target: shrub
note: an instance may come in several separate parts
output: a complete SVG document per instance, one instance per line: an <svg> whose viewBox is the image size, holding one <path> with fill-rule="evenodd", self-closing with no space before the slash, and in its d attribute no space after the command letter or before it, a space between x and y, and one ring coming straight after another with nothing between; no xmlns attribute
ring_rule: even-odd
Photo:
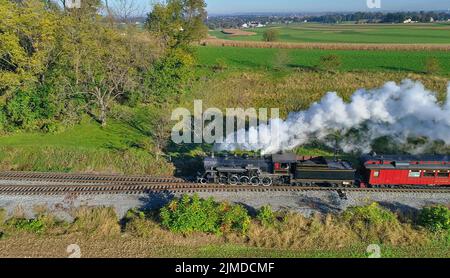
<svg viewBox="0 0 450 278"><path fill-rule="evenodd" d="M6 224L7 226L19 231L25 231L34 233L38 234L42 234L45 230L45 225L44 221L38 218L39 219L29 219L17 218L13 218L9 220L8 220Z"/></svg>
<svg viewBox="0 0 450 278"><path fill-rule="evenodd" d="M226 60L222 58L218 58L217 60L216 58L216 63L214 64L212 68L214 72L220 72L226 70L228 67Z"/></svg>
<svg viewBox="0 0 450 278"><path fill-rule="evenodd" d="M371 224L392 223L397 222L396 215L388 210L380 207L378 203L373 203L366 206L355 207L351 207L346 210L343 214L343 218L347 221L351 223L359 222L363 222L369 225Z"/></svg>
<svg viewBox="0 0 450 278"><path fill-rule="evenodd" d="M441 70L440 64L438 59L434 58L428 58L426 61L425 65L425 69L426 73L431 74L436 74L440 72Z"/></svg>
<svg viewBox="0 0 450 278"><path fill-rule="evenodd" d="M211 198L204 200L195 195L191 198L185 194L181 199L174 200L160 210L160 215L163 226L173 232L188 234L194 232L202 232L207 233L220 234L232 231L242 232L243 233L247 231L250 219L246 210L242 206L232 205L225 203L218 204Z"/></svg>
<svg viewBox="0 0 450 278"><path fill-rule="evenodd" d="M330 55L321 56L320 59L319 65L320 69L333 72L336 72L337 70L341 65L342 64L340 56L334 54L330 54Z"/></svg>
<svg viewBox="0 0 450 278"><path fill-rule="evenodd" d="M151 103L153 101L164 103L168 98L177 96L181 94L185 88L186 85L192 76L192 67L194 64L194 59L189 52L178 49L169 52L166 56L155 62L153 66L148 73L145 86L149 88L150 95L146 96L145 102Z"/></svg>
<svg viewBox="0 0 450 278"><path fill-rule="evenodd" d="M274 29L269 29L265 31L264 30L263 37L263 41L268 42L274 42L278 40L279 34L278 30Z"/></svg>
<svg viewBox="0 0 450 278"><path fill-rule="evenodd" d="M444 230L450 230L450 209L446 207L441 205L442 206L436 206L423 208L420 212L419 217L419 224L434 232L438 232Z"/></svg>
<svg viewBox="0 0 450 278"><path fill-rule="evenodd" d="M230 205L227 203L222 203L219 208L220 214L224 213L221 219L222 223L220 224L221 232L226 233L233 231L235 231L243 233L247 233L250 223L250 218L246 209L240 205Z"/></svg>
<svg viewBox="0 0 450 278"><path fill-rule="evenodd" d="M351 231L355 233L360 239L361 241L371 243L388 243L395 244L414 241L415 233L413 233L408 225L401 225L396 215L388 210L380 207L377 203L372 203L371 205L348 208L342 215L342 219L346 225L348 225Z"/></svg>
<svg viewBox="0 0 450 278"><path fill-rule="evenodd" d="M44 89L34 89L36 90L22 91L16 91L10 99L8 99L5 108L6 122L13 127L21 128L30 130L33 129L41 129L50 124L55 113L55 107L51 99L48 91Z"/></svg>
<svg viewBox="0 0 450 278"><path fill-rule="evenodd" d="M276 218L270 206L263 206L259 211L256 218L265 226L271 226L275 224Z"/></svg>

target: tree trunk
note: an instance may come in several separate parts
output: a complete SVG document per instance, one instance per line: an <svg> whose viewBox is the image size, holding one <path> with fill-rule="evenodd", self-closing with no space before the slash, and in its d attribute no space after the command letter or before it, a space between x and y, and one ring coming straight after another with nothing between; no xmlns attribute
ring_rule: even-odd
<svg viewBox="0 0 450 278"><path fill-rule="evenodd" d="M106 109L102 107L101 110L99 119L102 127L106 127L107 124L106 119L107 121L106 116Z"/></svg>

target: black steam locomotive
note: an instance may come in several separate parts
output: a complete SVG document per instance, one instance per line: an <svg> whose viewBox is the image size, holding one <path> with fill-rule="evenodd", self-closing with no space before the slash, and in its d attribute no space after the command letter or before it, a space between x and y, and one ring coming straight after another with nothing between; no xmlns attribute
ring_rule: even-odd
<svg viewBox="0 0 450 278"><path fill-rule="evenodd" d="M303 157L290 153L276 154L268 156L250 156L246 155L242 156L212 156L204 159L204 164L205 172L199 179L200 183L205 184L210 183L234 185L246 185L261 186L282 185L305 186L319 185L336 186L353 186L355 182L355 175L356 171L353 167L350 162L334 159L328 159L321 157Z"/></svg>

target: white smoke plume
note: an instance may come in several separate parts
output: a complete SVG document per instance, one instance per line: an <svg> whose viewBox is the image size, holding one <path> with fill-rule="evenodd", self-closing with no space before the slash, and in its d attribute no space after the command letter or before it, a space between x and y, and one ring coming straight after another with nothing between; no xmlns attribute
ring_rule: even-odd
<svg viewBox="0 0 450 278"><path fill-rule="evenodd" d="M237 136L247 136L254 140L248 140L243 144L220 144L219 149L228 151L237 150L260 151L265 154L275 153L281 151L288 151L315 140L326 142L330 135L337 134L344 135L340 145L343 151L348 152L359 151L368 153L371 149L371 144L375 139L385 136L390 136L400 143L406 142L408 138L425 137L433 141L440 140L450 146L450 82L448 86L446 103L440 104L435 93L426 89L423 84L407 79L398 84L390 81L380 88L369 90L362 89L355 92L351 97L351 101L347 103L334 92L329 92L319 102L315 103L307 110L289 114L286 120L276 119L255 128L250 128L247 132L239 131L234 134L228 134L228 140ZM360 130L363 135L353 136L349 135L351 130Z"/></svg>

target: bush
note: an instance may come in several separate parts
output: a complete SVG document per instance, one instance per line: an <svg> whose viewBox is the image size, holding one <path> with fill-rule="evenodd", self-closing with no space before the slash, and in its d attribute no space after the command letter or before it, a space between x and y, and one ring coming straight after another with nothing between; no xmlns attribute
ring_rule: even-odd
<svg viewBox="0 0 450 278"><path fill-rule="evenodd" d="M216 63L212 66L213 71L216 72L221 72L227 69L228 67L226 60L222 58L218 58L220 59L216 59Z"/></svg>
<svg viewBox="0 0 450 278"><path fill-rule="evenodd" d="M163 226L173 232L188 234L194 232L199 232L219 234L235 231L245 233L250 223L250 218L246 210L240 206L224 203L218 204L211 198L204 200L195 195L191 198L185 194L181 199L174 200L160 210L160 215Z"/></svg>
<svg viewBox="0 0 450 278"><path fill-rule="evenodd" d="M435 206L429 207L424 208L420 211L419 218L419 224L434 232L438 232L444 230L450 230L450 209L444 206Z"/></svg>
<svg viewBox="0 0 450 278"><path fill-rule="evenodd" d="M148 103L154 102L163 103L169 98L178 96L183 93L185 87L192 76L192 67L194 64L194 58L189 52L178 49L169 52L166 56L155 62L152 68L148 73L145 86L150 89L149 94L151 95L146 96L144 101Z"/></svg>
<svg viewBox="0 0 450 278"><path fill-rule="evenodd" d="M222 233L230 233L228 232L236 231L244 234L247 233L250 223L250 218L246 209L240 205L231 205L227 203L222 203L219 208L219 214L221 217L220 229Z"/></svg>
<svg viewBox="0 0 450 278"><path fill-rule="evenodd" d="M320 69L333 72L336 72L337 70L341 65L342 64L340 56L334 54L330 54L330 55L321 56L320 59L319 65Z"/></svg>
<svg viewBox="0 0 450 278"><path fill-rule="evenodd" d="M51 99L49 92L43 88L40 88L33 91L16 91L10 99L8 99L5 107L6 123L12 127L30 130L35 129L41 129L50 124L55 113L55 107Z"/></svg>
<svg viewBox="0 0 450 278"><path fill-rule="evenodd" d="M264 30L263 37L263 41L268 42L274 42L278 40L279 34L278 30L274 29L269 29L265 31Z"/></svg>
<svg viewBox="0 0 450 278"><path fill-rule="evenodd" d="M260 221L262 225L267 226L271 226L275 224L276 218L270 206L263 206L259 211L256 218Z"/></svg>
<svg viewBox="0 0 450 278"><path fill-rule="evenodd" d="M380 207L378 203L373 203L367 206L353 207L348 208L343 214L344 219L349 222L357 222L361 221L366 223L370 225L371 224L392 223L397 221L396 215L388 210Z"/></svg>
<svg viewBox="0 0 450 278"><path fill-rule="evenodd" d="M38 234L42 234L45 230L45 225L44 221L38 218L39 219L27 219L17 218L13 218L9 220L8 220L6 224L7 226L19 231L25 231L34 233Z"/></svg>
<svg viewBox="0 0 450 278"><path fill-rule="evenodd" d="M438 59L434 58L428 58L426 61L425 65L426 73L431 74L436 74L440 72L441 70L440 64Z"/></svg>
<svg viewBox="0 0 450 278"><path fill-rule="evenodd" d="M348 208L342 215L342 219L347 226L359 237L361 241L369 243L387 243L396 244L408 242L412 242L420 236L412 231L410 225L402 225L395 214L388 210L380 207L377 203L372 203L371 205L365 206Z"/></svg>

